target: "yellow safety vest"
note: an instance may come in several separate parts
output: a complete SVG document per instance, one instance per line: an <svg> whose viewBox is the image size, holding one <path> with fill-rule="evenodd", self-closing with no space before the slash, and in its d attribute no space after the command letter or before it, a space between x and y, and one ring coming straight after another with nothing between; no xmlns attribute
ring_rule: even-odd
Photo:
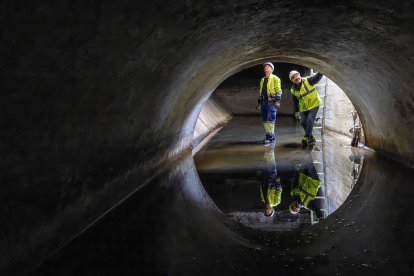
<svg viewBox="0 0 414 276"><path fill-rule="evenodd" d="M267 190L267 201L265 200L262 188L260 185L260 189L262 202L267 203L272 207L279 205L281 201L281 196L282 190L274 187L269 187Z"/></svg>
<svg viewBox="0 0 414 276"><path fill-rule="evenodd" d="M291 195L294 196L299 196L303 205L304 205L306 208L310 201L314 199L321 185L320 181L316 179L314 179L302 173L300 173L299 178L299 185L291 191Z"/></svg>
<svg viewBox="0 0 414 276"><path fill-rule="evenodd" d="M281 86L281 82L279 78L275 75L271 74L268 79L267 86L267 92L269 96L271 95L276 96L276 93L282 93ZM263 77L260 82L260 86L259 93L261 96L264 81L264 77Z"/></svg>
<svg viewBox="0 0 414 276"><path fill-rule="evenodd" d="M299 101L299 108L301 112L304 112L312 109L318 106L320 106L321 102L318 92L315 87L315 86L310 85L307 79L308 78L306 78L302 80L300 91L299 91L292 87L291 89L291 93L297 97Z"/></svg>

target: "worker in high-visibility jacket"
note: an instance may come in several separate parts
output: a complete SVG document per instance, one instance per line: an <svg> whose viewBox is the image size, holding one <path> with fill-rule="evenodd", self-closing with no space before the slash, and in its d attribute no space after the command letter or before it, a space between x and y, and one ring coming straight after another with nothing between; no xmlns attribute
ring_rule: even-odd
<svg viewBox="0 0 414 276"><path fill-rule="evenodd" d="M316 169L310 156L310 159L305 162L299 168L296 177L296 183L297 183L291 191L291 195L293 200L289 207L290 212L293 214L299 213L300 209L303 207L308 209L314 211L318 219L323 218L323 214L319 207L315 204L314 200L318 193L319 189L321 185Z"/></svg>
<svg viewBox="0 0 414 276"><path fill-rule="evenodd" d="M294 83L290 91L299 101L300 118L300 122L305 131L305 135L302 141L303 146L315 144L316 140L313 135L313 127L315 119L321 104L321 100L317 91L314 85L320 81L323 75L321 73L317 73L309 77L302 78L299 72L295 71L291 71L289 74L289 79Z"/></svg>
<svg viewBox="0 0 414 276"><path fill-rule="evenodd" d="M282 92L281 87L281 81L277 76L273 74L274 69L274 65L270 62L266 62L264 65L264 72L265 76L260 80L260 87L259 91L260 95L258 99L258 104L257 108L260 108L263 121L263 125L265 130L266 135L263 141L264 144L272 143L275 139L275 127L277 108L279 108L281 99Z"/></svg>
<svg viewBox="0 0 414 276"><path fill-rule="evenodd" d="M280 179L277 175L276 161L274 155L274 147L268 147L264 154L264 159L266 166L264 170L260 170L257 172L258 176L261 181L260 188L260 196L263 203L265 204L264 213L265 216L269 217L273 216L274 212L274 207L278 206L281 202L282 187L281 184Z"/></svg>

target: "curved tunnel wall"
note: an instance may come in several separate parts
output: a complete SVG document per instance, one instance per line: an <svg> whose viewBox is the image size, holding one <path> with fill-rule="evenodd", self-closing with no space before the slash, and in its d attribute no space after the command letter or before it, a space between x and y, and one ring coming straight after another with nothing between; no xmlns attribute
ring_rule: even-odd
<svg viewBox="0 0 414 276"><path fill-rule="evenodd" d="M409 2L368 0L363 3L352 1L282 1L266 2L210 1L203 3L197 1L149 2L138 1L106 2L93 1L74 4L71 0L51 4L44 1L23 5L10 1L1 2L2 31L0 45L2 64L0 79L2 95L2 114L1 169L4 186L4 210L14 210L17 214L5 232L18 236L22 225L41 225L59 210L63 195L79 194L85 186L101 191L108 181L133 170L144 183L163 162L177 157L184 151L190 149L193 130L203 101L226 78L238 71L268 59L299 64L319 70L344 89L360 114L369 146L385 154L412 165L414 156L410 133L414 108L414 93L412 89L413 55L413 4ZM106 201L106 206L92 211L86 220L114 205L119 199ZM141 184L131 184L118 194L120 199ZM90 203L90 195L82 198L82 204Z"/></svg>
<svg viewBox="0 0 414 276"><path fill-rule="evenodd" d="M228 110L227 106L223 105L217 97L213 93L207 100L204 104L196 123L194 130L193 139L193 152L198 145L205 139L208 135L232 118L233 114Z"/></svg>
<svg viewBox="0 0 414 276"><path fill-rule="evenodd" d="M61 4L20 7L15 4L3 4L3 25L8 26L3 35L1 49L5 62L2 73L3 90L7 92L3 115L3 135L9 167L21 167L19 173L33 169L34 160L55 165L58 159L57 178L67 175L72 168L89 162L88 158L106 160L131 152L145 156L153 156L154 150L148 150L155 142L167 153L158 155L154 159L164 158L189 146L197 116L189 116L201 110L197 103L209 94L226 78L237 71L269 58L301 64L322 71L343 89L357 108L366 129L369 146L412 163L414 155L409 133L396 133L392 127L396 121L402 130L410 127L414 101L411 88L412 56L411 16L409 4L390 1L383 5L376 2L332 4L322 1L312 1L301 7L294 3L278 1L271 4L252 1L248 3L206 4L176 1L168 4L147 3L85 4L78 6ZM134 154L129 161L135 160Z"/></svg>

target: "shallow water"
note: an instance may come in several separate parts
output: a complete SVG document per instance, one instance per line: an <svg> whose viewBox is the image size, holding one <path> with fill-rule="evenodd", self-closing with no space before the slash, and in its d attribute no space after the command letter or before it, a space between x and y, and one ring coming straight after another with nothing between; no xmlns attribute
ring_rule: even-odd
<svg viewBox="0 0 414 276"><path fill-rule="evenodd" d="M234 145L226 149L225 143L209 146L195 158L202 181L205 177L214 179L212 186L220 184L240 188L216 194L226 199L231 195L242 203L210 197L208 183L201 182L192 156L184 157L122 203L68 244L37 269L36 275L262 275L266 274L295 275L412 275L414 268L412 264L414 241L412 234L414 227L413 213L409 212L414 196L413 181L414 173L412 169L373 153L362 155L348 147L346 139L342 141L339 137L325 135L324 144L336 145L325 158L326 162L333 162L336 166L324 166L327 172L337 169L339 175L350 180L348 188L354 187L343 204L322 221L300 230L290 231L269 231L264 227L247 227L232 219L221 204L225 202L233 202L228 205L243 209L247 202L254 207L254 202L260 204L256 171L267 167L264 157L267 151L263 145L252 143L262 137L258 128L250 142L246 137L243 145L230 139L226 141L227 145ZM278 173L281 177L285 192L289 172L296 170L293 164L308 164L301 158L310 154L296 146L299 136L282 139L282 130L274 150ZM340 165L338 160L352 163L364 157L364 164L357 183L352 182L352 166ZM341 185L339 178L323 177L337 186ZM251 192L238 193L240 189L252 186ZM239 153L238 158L232 158L228 151ZM249 145L251 150L247 153L239 150ZM208 152L212 149L218 151L209 157ZM245 195L246 199L241 200L241 194ZM255 119L251 117L252 127ZM227 161L231 166L225 167Z"/></svg>
<svg viewBox="0 0 414 276"><path fill-rule="evenodd" d="M261 143L264 135L260 117L236 117L221 129L194 157L198 173L202 182L208 193L222 211L235 220L247 226L260 229L285 231L304 227L318 222L316 214L320 211L319 217L323 219L333 212L342 204L349 194L359 175L363 162L364 155L371 154L368 150L352 148L348 145L351 139L343 136L322 135L320 128L316 127L313 132L318 142L313 146L302 147L301 140L304 133L298 121L290 117L279 117L276 126L276 142L265 145ZM291 192L295 187L302 186L300 175L305 176L320 185L312 204L314 212L305 207L297 214L290 214L289 206L293 200ZM264 209L263 194L275 188L279 197L274 207L274 213L272 217L264 216ZM335 152L336 159L326 158L325 154Z"/></svg>

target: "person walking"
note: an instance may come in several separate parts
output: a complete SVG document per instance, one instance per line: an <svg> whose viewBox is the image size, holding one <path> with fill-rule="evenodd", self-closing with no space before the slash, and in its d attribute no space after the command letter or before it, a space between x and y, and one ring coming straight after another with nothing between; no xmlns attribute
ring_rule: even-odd
<svg viewBox="0 0 414 276"><path fill-rule="evenodd" d="M265 76L260 80L260 87L259 91L260 95L258 101L258 108L260 108L263 121L263 125L265 130L266 135L263 141L264 144L272 143L275 139L275 127L277 108L279 108L281 99L282 92L281 87L281 81L277 76L273 74L274 66L271 62L267 62L263 64L264 68L264 72Z"/></svg>
<svg viewBox="0 0 414 276"><path fill-rule="evenodd" d="M309 77L302 78L299 72L294 70L289 73L289 79L294 83L290 91L294 96L296 96L299 102L300 118L300 122L305 131L305 135L302 141L303 146L311 145L315 144L316 140L313 135L313 127L315 119L321 104L321 100L317 91L314 85L320 81L323 75L319 72Z"/></svg>

